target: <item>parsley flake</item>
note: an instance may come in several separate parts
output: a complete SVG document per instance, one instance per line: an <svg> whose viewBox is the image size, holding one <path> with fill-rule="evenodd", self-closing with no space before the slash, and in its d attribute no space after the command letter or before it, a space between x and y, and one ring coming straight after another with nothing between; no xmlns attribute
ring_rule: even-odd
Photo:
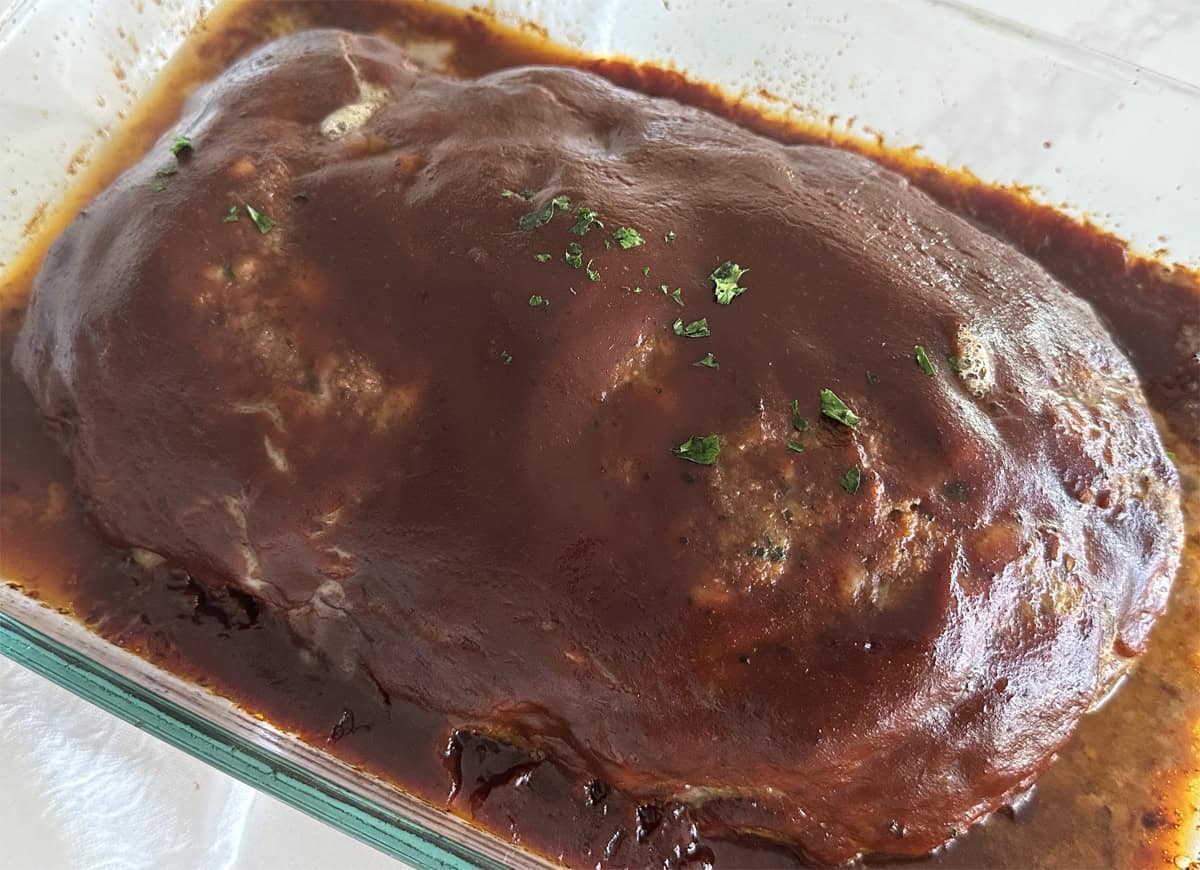
<svg viewBox="0 0 1200 870"><path fill-rule="evenodd" d="M223 222L235 222L239 221L238 208L236 205L231 207L223 219Z"/></svg>
<svg viewBox="0 0 1200 870"><path fill-rule="evenodd" d="M265 214L246 204L245 207L246 212L261 234L265 235L276 225L275 221Z"/></svg>
<svg viewBox="0 0 1200 870"><path fill-rule="evenodd" d="M600 279L600 274L597 270L593 268L593 264L594 260L589 259L586 268L586 273L589 279L594 282L598 282Z"/></svg>
<svg viewBox="0 0 1200 870"><path fill-rule="evenodd" d="M924 347L920 345L914 346L915 356L915 360L918 365L925 374L930 377L934 377L935 371L933 365L928 356Z"/></svg>
<svg viewBox="0 0 1200 870"><path fill-rule="evenodd" d="M820 390L821 410L824 415L847 426L852 429L857 429L861 418L841 400L835 393L827 389Z"/></svg>
<svg viewBox="0 0 1200 870"><path fill-rule="evenodd" d="M505 350L500 353L500 358L505 366L511 365L513 358L512 354Z"/></svg>
<svg viewBox="0 0 1200 870"><path fill-rule="evenodd" d="M573 227L571 228L571 232L579 236L584 236L594 227L603 229L604 225L594 210L585 206L581 206L576 210L577 220Z"/></svg>
<svg viewBox="0 0 1200 870"><path fill-rule="evenodd" d="M664 236L664 240L667 242L671 242L675 240L676 236L675 231L668 231Z"/></svg>
<svg viewBox="0 0 1200 870"><path fill-rule="evenodd" d="M636 286L632 288L631 292L634 294L640 294L643 292L641 287L640 286Z"/></svg>
<svg viewBox="0 0 1200 870"><path fill-rule="evenodd" d="M699 338L708 337L710 334L706 318L702 318L685 325L680 317L673 323L673 330L676 335L691 338Z"/></svg>
<svg viewBox="0 0 1200 870"><path fill-rule="evenodd" d="M861 485L862 477L861 471L857 465L847 470L839 479L840 486L848 493L852 495L858 491Z"/></svg>
<svg viewBox="0 0 1200 870"><path fill-rule="evenodd" d="M714 291L717 304L727 305L731 303L733 299L742 294L747 288L737 286L742 275L749 271L727 260L715 269L709 277L714 283Z"/></svg>
<svg viewBox="0 0 1200 870"><path fill-rule="evenodd" d="M948 354L944 354L946 361L952 371L956 374L960 373L960 365L958 357L952 354L946 353Z"/></svg>
<svg viewBox="0 0 1200 870"><path fill-rule="evenodd" d="M508 199L519 198L525 201L531 201L535 196L537 192L530 190L525 190L517 192L507 189L501 191L500 196L503 198Z"/></svg>
<svg viewBox="0 0 1200 870"><path fill-rule="evenodd" d="M582 257L582 249L579 243L573 242L568 244L567 249L564 255L564 262L577 269L582 268L583 264Z"/></svg>
<svg viewBox="0 0 1200 870"><path fill-rule="evenodd" d="M549 253L538 253L534 255L534 259L539 263L543 263L547 262L551 259L552 255Z"/></svg>
<svg viewBox="0 0 1200 870"><path fill-rule="evenodd" d="M549 300L537 294L533 294L529 299L529 304L531 307L546 306L550 305Z"/></svg>
<svg viewBox="0 0 1200 870"><path fill-rule="evenodd" d="M627 250L644 244L644 240L636 229L628 227L622 227L613 232L613 238L622 250Z"/></svg>
<svg viewBox="0 0 1200 870"><path fill-rule="evenodd" d="M705 367L715 369L720 369L720 364L715 358L712 352L708 352L705 357L692 364L695 367Z"/></svg>
<svg viewBox="0 0 1200 870"><path fill-rule="evenodd" d="M681 298L682 288L677 288L673 291L669 291L669 285L663 284L659 286L660 292L673 300L677 304L681 306L685 304Z"/></svg>
<svg viewBox="0 0 1200 870"><path fill-rule="evenodd" d="M176 135L173 140L169 148L172 154L177 157L184 152L192 150L193 146L192 141L187 135Z"/></svg>
<svg viewBox="0 0 1200 870"><path fill-rule="evenodd" d="M880 382L880 378L878 374L872 371L868 370L866 373L866 379L868 383L873 384L877 384Z"/></svg>
<svg viewBox="0 0 1200 870"><path fill-rule="evenodd" d="M712 465L716 460L720 451L720 437L716 434L706 436L694 436L672 449L672 453L676 456L687 461L704 465Z"/></svg>
<svg viewBox="0 0 1200 870"><path fill-rule="evenodd" d="M804 451L804 444L798 440L794 439L788 439L786 442L786 448L790 451L799 453Z"/></svg>
<svg viewBox="0 0 1200 870"><path fill-rule="evenodd" d="M793 427L796 431L802 432L807 430L809 425L806 419L799 412L799 400L792 400L790 405L791 415L791 420Z"/></svg>
<svg viewBox="0 0 1200 870"><path fill-rule="evenodd" d="M518 226L521 231L530 232L550 222L557 210L566 211L570 210L570 198L565 195L560 195L553 198L540 208L521 217L518 222Z"/></svg>
<svg viewBox="0 0 1200 870"><path fill-rule="evenodd" d="M648 277L650 273L650 267L648 266L644 266L642 270L643 274L643 275Z"/></svg>

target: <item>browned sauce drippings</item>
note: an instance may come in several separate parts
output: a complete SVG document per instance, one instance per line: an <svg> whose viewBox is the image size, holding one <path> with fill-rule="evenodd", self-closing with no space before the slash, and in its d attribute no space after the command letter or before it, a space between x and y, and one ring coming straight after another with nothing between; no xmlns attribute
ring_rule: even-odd
<svg viewBox="0 0 1200 870"><path fill-rule="evenodd" d="M905 174L937 199L1027 251L1101 312L1137 367L1183 473L1188 530L1196 529L1197 400L1195 363L1180 346L1183 329L1197 329L1200 282L1195 274L1132 258L1118 240L1013 193L983 185L965 173L949 172L904 153L767 118L673 72L578 55L472 15L437 11L423 4L277 2L228 6L212 17L169 68L151 96L58 211L43 219L29 250L4 279L0 481L0 530L6 541L0 571L28 594L75 614L96 632L212 689L353 764L360 765L533 850L576 864L638 864L675 851L676 862L735 867L802 865L803 859L782 846L692 832L689 814L677 807L640 807L601 781L581 785L551 760L460 730L445 747L446 718L388 694L368 673L349 678L301 653L284 623L235 589L215 592L165 565L147 568L105 544L89 525L73 492L71 468L46 435L26 389L10 368L10 349L29 285L47 243L88 199L136 159L176 119L185 95L270 37L317 24L388 35L402 43L449 42L448 69L466 77L533 62L572 65L601 73L619 84L701 106L782 141L832 144L857 150ZM1194 627L1200 620L1196 534L1193 530L1168 614L1160 621L1138 669L1099 713L1086 718L1060 758L1039 779L1035 795L1019 810L998 815L928 861L944 866L1174 866L1195 835L1200 681Z"/></svg>

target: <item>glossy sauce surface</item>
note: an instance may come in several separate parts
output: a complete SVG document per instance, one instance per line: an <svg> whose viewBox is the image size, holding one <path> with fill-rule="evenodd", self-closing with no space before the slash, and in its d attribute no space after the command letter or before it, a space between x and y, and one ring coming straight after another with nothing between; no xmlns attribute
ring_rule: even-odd
<svg viewBox="0 0 1200 870"><path fill-rule="evenodd" d="M164 566L137 565L70 527L82 517L71 496L68 469L41 437L29 407L8 397L23 395L20 386L6 380L4 474L8 505L3 519L28 540L27 553L5 552L5 575L79 613L105 635L119 637L178 670L195 673L280 724L330 742L339 754L391 775L415 792L435 799L448 785L441 757L397 756L400 746L437 745L453 722L419 704L392 697L369 673L350 678L301 656L290 629L241 592L209 589ZM766 864L782 861L782 853L760 846L735 845L711 835L702 818L700 836L690 833L690 817L673 806L646 806L639 812L620 794L599 783L587 790L540 753L532 756L460 730L449 745L455 806L485 825L512 833L533 846L585 864L606 850L612 862L636 864L667 853L677 840L681 854L741 866L754 851ZM1125 338L1159 412L1183 431L1193 431L1195 409L1187 358L1171 335L1195 304L1194 286L1143 265L1113 272L1114 242L1078 229L1011 199L962 186L962 181L907 166L920 181L995 228L1036 227L1055 241L1039 255L1113 321L1119 338ZM1187 642L1165 641L1163 681L1174 696L1153 706L1162 721L1156 730L1175 751L1151 757L1164 775L1145 771L1153 741L1142 740L1139 763L1124 770L1140 787L1141 816L1128 789L1116 789L1102 805L1111 818L1116 803L1122 825L1130 815L1142 826L1131 835L1109 837L1115 863L1153 855L1153 838L1172 831L1171 813L1182 805L1180 752L1188 752L1195 674L1188 669ZM940 860L972 862L1003 860L1019 865L1030 860L1088 863L1101 858L1085 850L1061 856L1063 819L1078 828L1080 799L1095 800L1095 791L1078 787L1084 776L1119 777L1126 759L1081 761L1072 781L1069 752L1042 780L1040 802L1055 806L1048 796L1056 772L1068 767L1057 809L1034 811L1028 824L1004 829L1002 819L963 839ZM461 56L499 67L549 58L524 41L509 42L475 26L436 20L417 20L421 27L457 37ZM602 73L721 109L713 96L669 76L605 63ZM404 21L403 7L342 7L330 23L373 30L387 14ZM1081 735L1093 721L1121 722L1114 710L1154 671L1155 643L1144 667L1103 714L1085 721ZM213 37L218 50L236 52L250 45L262 25L251 22ZM1193 605L1185 572L1166 626ZM1139 286L1160 304L1129 306L1127 288ZM1086 850L1101 842L1094 833L1070 837L1070 848ZM27 536L31 518L49 525L46 535ZM258 673L246 674L239 667L251 649ZM75 580L65 591L48 578L54 575ZM319 18L327 9L305 5L303 14ZM315 679L322 685L319 697L302 688ZM171 110L164 106L159 127L171 124ZM1046 840L1037 842L1038 825L1049 826ZM79 549L60 547L63 540L80 540ZM729 310L746 317L742 299ZM737 364L735 344L724 352Z"/></svg>

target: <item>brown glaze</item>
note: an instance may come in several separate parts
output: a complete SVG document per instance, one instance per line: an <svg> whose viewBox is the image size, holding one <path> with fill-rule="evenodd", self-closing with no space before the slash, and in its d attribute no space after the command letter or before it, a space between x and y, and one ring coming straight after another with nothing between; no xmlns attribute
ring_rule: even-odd
<svg viewBox="0 0 1200 870"><path fill-rule="evenodd" d="M329 695L376 694L328 706L329 738L338 747L378 722L342 712L384 700L390 730L448 736L462 794L452 796L485 825L539 813L516 830L574 862L603 851L604 815L583 823L579 802L634 809L618 788L646 804L609 858L640 864L676 845L704 860L689 826L783 831L825 861L863 849L914 853L941 840L1025 782L1122 665L1109 649L1140 650L1152 615L1162 608L1179 518L1173 513L1172 478L1127 365L1086 309L1032 265L867 163L827 148L784 151L705 117L619 93L573 73L539 71L494 77L485 85L435 79L408 69L392 46L322 34L270 48L275 59L233 76L209 98L218 109L202 124L180 121L196 148L155 192L154 170L173 163L162 142L64 237L45 268L26 334L44 355L25 354L45 407L62 426L92 511L113 539L171 556L108 570L139 588L139 608L156 620L190 611L193 622L294 651L296 638L327 657ZM649 243L626 252L568 233L572 215L525 235L516 218L557 192L617 225L638 226ZM331 143L315 131L320 120L361 93L353 72L406 98L377 110L367 126ZM717 465L685 469L667 450L690 434L725 433ZM726 258L750 267L748 291L716 307L705 275ZM954 377L943 351L968 361L972 334L991 325L987 384ZM375 738L370 762L432 797L424 761L396 758ZM833 387L865 419L857 433L819 419L815 393ZM63 310L87 312L87 331L62 329L69 319L53 309L82 283L71 270L112 291ZM1098 422L1098 459L1081 466L1081 437L1101 390L1119 404ZM219 218L239 200L259 206L280 224L265 235ZM1150 467L1143 511L1105 479ZM803 454L788 453L789 401L800 398L810 425ZM578 240L602 278L595 284L561 262L562 248ZM709 316L713 337L676 337L670 322ZM135 215L116 246L103 242L108 214ZM865 484L852 496L837 487L838 476L856 462ZM543 188L533 205L497 197L501 189ZM918 369L911 346L922 342L934 357L935 378ZM662 281L685 288L680 309L654 289ZM526 750L503 749L472 732L501 734ZM188 418L163 415L186 387ZM602 800L582 787L592 776L605 783ZM721 371L692 367L711 350ZM532 291L552 300L547 309L528 306ZM224 587L229 579L275 607ZM929 291L949 275L956 294ZM576 822L550 826L548 808Z"/></svg>

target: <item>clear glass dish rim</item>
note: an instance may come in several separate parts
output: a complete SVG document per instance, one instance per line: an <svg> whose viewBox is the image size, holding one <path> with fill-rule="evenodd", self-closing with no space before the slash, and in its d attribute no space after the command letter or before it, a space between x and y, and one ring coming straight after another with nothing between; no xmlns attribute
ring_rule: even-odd
<svg viewBox="0 0 1200 870"><path fill-rule="evenodd" d="M190 683L91 633L79 622L29 597L0 577L0 654L90 703L231 776L419 870L498 870L505 867L548 868L556 865L351 766L257 718L209 690ZM1075 59L1110 70L1135 70L1200 103L1200 84L1179 80L952 0L924 0L925 4L949 15L965 17L979 30L1016 36L1047 59Z"/></svg>

